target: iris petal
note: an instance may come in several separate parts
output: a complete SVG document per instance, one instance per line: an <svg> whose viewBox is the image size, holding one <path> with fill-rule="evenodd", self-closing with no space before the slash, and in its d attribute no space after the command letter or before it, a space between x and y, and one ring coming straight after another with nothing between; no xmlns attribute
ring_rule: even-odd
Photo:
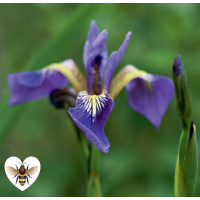
<svg viewBox="0 0 200 200"><path fill-rule="evenodd" d="M98 82L101 89L102 87L102 79L103 75L107 62L107 56L108 58L106 45L107 37L107 30L103 30L100 34L98 28L94 20L91 23L90 30L88 34L88 37L84 45L83 60L86 69L87 81L87 90L89 94L93 94L95 93L93 87L94 82L98 79Z"/></svg>
<svg viewBox="0 0 200 200"><path fill-rule="evenodd" d="M63 87L68 84L69 80L65 77L59 72L53 69L48 68L44 68L46 69L41 70L26 72L21 72L17 73L9 74L7 78L10 89L11 95L8 103L9 105L13 105L23 103L34 100L42 98L50 95L53 90Z"/></svg>
<svg viewBox="0 0 200 200"><path fill-rule="evenodd" d="M125 39L117 51L112 52L110 56L109 57L108 61L108 65L105 72L104 83L104 87L109 93L109 89L111 82L111 80L113 76L115 70L118 64L126 50L127 47L129 43L130 37L132 33L130 32L128 32L125 38Z"/></svg>
<svg viewBox="0 0 200 200"><path fill-rule="evenodd" d="M84 48L83 57L83 61L86 69L87 63L87 62L90 52L91 54L92 45L90 44L93 44L99 33L99 32L98 28L94 20L93 19L90 26L90 30L88 34L88 37L85 43Z"/></svg>
<svg viewBox="0 0 200 200"><path fill-rule="evenodd" d="M113 99L116 97L121 90L127 83L133 79L141 76L145 77L144 75L148 74L144 71L140 70L136 68L132 65L127 65L115 76L110 85L109 92L110 97Z"/></svg>
<svg viewBox="0 0 200 200"><path fill-rule="evenodd" d="M90 52L88 67L90 71L91 68L89 68L90 67L91 67L92 62L96 57L96 56L100 56L102 58L101 62L99 66L100 75L103 76L103 73L105 69L107 62L107 56L108 58L106 45L107 39L107 30L103 30L98 36L92 45L93 47L91 54Z"/></svg>
<svg viewBox="0 0 200 200"><path fill-rule="evenodd" d="M22 72L18 73L17 79L18 77L18 83L26 87L36 87L40 85L42 85L40 84L44 81L45 75L45 70L39 70L35 71L30 72L32 73L28 72Z"/></svg>
<svg viewBox="0 0 200 200"><path fill-rule="evenodd" d="M107 56L108 58L106 45L107 37L107 30L103 30L98 36L94 42L94 43L90 45L92 46L90 54L88 56L86 71L87 71L87 89L89 93L89 94L93 94L93 86L95 73L94 65L97 64L98 70L98 77L100 82L102 81L103 73L105 69L107 62ZM99 61L95 63L97 57L101 58L100 59Z"/></svg>
<svg viewBox="0 0 200 200"><path fill-rule="evenodd" d="M63 74L70 82L77 91L78 92L79 92L86 89L86 81L84 77L77 66L75 62L71 59L68 59L60 63L51 64L48 68L51 68L56 70Z"/></svg>
<svg viewBox="0 0 200 200"><path fill-rule="evenodd" d="M129 103L133 110L134 110L146 117L157 129L160 127L161 120L165 113L169 104L173 97L175 91L173 81L169 78L163 76L147 74L140 77L136 78L131 81L127 83L126 88L128 95L128 99Z"/></svg>
<svg viewBox="0 0 200 200"><path fill-rule="evenodd" d="M104 127L107 120L114 106L114 102L104 90L104 93L100 95L88 95L86 91L83 91L79 93L79 94L76 101L76 107L74 108L69 108L69 113L71 117L74 122L84 133L87 138L103 152L107 153L109 150L110 144L104 132Z"/></svg>
<svg viewBox="0 0 200 200"><path fill-rule="evenodd" d="M86 70L92 72L94 66L92 66L93 60L98 56L102 57L100 65L98 66L99 68L100 74L102 78L105 67L107 63L107 50L106 46L107 36L107 30L103 30L98 36L94 42L94 43L90 44L92 45L92 48L88 58L87 66Z"/></svg>

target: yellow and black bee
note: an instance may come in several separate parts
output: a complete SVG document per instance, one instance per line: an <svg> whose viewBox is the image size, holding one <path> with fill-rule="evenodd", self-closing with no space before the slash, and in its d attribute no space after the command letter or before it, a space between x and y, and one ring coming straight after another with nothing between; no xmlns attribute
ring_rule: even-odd
<svg viewBox="0 0 200 200"><path fill-rule="evenodd" d="M28 179L28 175L31 179L32 178L31 176L35 174L39 169L39 167L37 166L35 166L29 169L28 168L29 164L27 167L27 170L24 165L26 163L18 163L20 164L20 168L18 169L17 165L15 164L16 165L16 169L10 166L6 166L6 170L10 175L14 176L13 178L17 177L16 178L16 182L15 186L17 183L19 178L19 182L22 187L25 183L27 179L27 181L30 186Z"/></svg>

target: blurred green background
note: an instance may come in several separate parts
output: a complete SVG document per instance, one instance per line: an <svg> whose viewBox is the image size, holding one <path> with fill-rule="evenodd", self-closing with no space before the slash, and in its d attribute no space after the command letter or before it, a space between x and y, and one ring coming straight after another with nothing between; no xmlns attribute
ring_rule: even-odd
<svg viewBox="0 0 200 200"><path fill-rule="evenodd" d="M200 27L199 23L200 15L200 4L194 4L0 4L0 148L0 196L86 196L86 180L81 165L75 133L71 122L63 110L57 110L51 106L47 98L12 107L7 106L9 91L6 78L7 74L27 70L35 70L40 69L51 63L62 61L68 58L74 59L85 76L86 72L82 61L83 47L89 30L91 19L95 20L101 32L105 27L108 31L107 49L109 56L112 51L117 50L128 31L133 31L128 48L118 66L115 74L126 64L130 63L141 69L153 74L159 74L172 78L172 65L177 54L181 55L188 78L193 105L193 120L197 128L198 145L200 150L198 131L200 126L199 116L200 108L199 98L200 70ZM110 142L111 146L108 154L101 153L101 163L100 178L103 196L173 196L175 166L180 135L182 130L181 123L176 113L176 102L174 97L162 121L160 129L156 130L150 122L141 115L132 110L128 103L126 91L124 88L115 101L115 106L105 126L105 132ZM23 192L14 187L7 178L4 169L4 163L9 156L17 156L23 161L26 157L33 156L38 158L41 163L41 172L35 183L29 188ZM200 172L194 196L200 196Z"/></svg>

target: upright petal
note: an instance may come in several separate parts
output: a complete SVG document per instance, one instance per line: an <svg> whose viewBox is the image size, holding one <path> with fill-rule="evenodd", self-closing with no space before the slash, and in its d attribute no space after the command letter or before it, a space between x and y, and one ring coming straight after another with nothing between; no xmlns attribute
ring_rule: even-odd
<svg viewBox="0 0 200 200"><path fill-rule="evenodd" d="M8 105L12 105L19 104L38 99L48 96L56 89L58 89L63 87L69 83L68 79L63 75L59 72L53 69L47 68L44 69L35 71L25 72L21 72L17 73L9 74L7 78L10 89L11 94Z"/></svg>
<svg viewBox="0 0 200 200"><path fill-rule="evenodd" d="M112 53L109 57L108 61L108 65L105 72L104 79L104 87L109 93L109 89L111 82L111 80L113 76L115 70L118 64L126 50L127 47L129 43L130 37L132 33L130 32L128 32L125 38L125 39L119 48L118 51L116 51L112 52Z"/></svg>
<svg viewBox="0 0 200 200"><path fill-rule="evenodd" d="M83 56L83 60L87 73L87 90L89 94L100 94L102 91L102 81L103 73L105 69L107 62L107 51L106 47L107 35L107 30L103 30L100 34L98 28L94 20L91 23L90 30L88 34L88 37L85 43L84 48Z"/></svg>
<svg viewBox="0 0 200 200"><path fill-rule="evenodd" d="M89 71L93 71L93 67L97 64L99 68L100 74L103 75L103 72L107 63L107 50L106 46L107 38L107 30L105 29L100 33L96 39L91 45L91 51L88 56L87 66L86 70Z"/></svg>
<svg viewBox="0 0 200 200"><path fill-rule="evenodd" d="M98 36L92 45L91 51L89 54L87 61L87 65L86 69L87 73L87 89L89 94L94 94L94 87L95 82L101 83L99 87L102 87L102 81L103 73L105 69L107 62L107 56L108 58L106 45L107 37L107 30L103 30Z"/></svg>
<svg viewBox="0 0 200 200"><path fill-rule="evenodd" d="M90 31L89 31L87 39L84 46L83 59L83 61L86 69L87 63L87 62L90 52L91 54L92 45L90 44L93 44L99 33L98 27L97 26L94 20L92 20L90 27Z"/></svg>
<svg viewBox="0 0 200 200"><path fill-rule="evenodd" d="M100 95L88 95L86 91L83 91L79 93L79 94L76 101L76 107L74 108L69 108L69 113L71 117L74 122L84 133L87 138L96 146L103 152L107 153L109 150L110 144L104 132L104 127L107 120L114 106L114 102L104 90L104 93Z"/></svg>
<svg viewBox="0 0 200 200"><path fill-rule="evenodd" d="M126 88L128 95L128 100L130 105L132 109L143 115L145 117L158 129L160 126L161 121L166 111L168 106L172 99L175 91L173 81L169 78L163 76L147 74L140 77L138 77L132 80L126 84Z"/></svg>

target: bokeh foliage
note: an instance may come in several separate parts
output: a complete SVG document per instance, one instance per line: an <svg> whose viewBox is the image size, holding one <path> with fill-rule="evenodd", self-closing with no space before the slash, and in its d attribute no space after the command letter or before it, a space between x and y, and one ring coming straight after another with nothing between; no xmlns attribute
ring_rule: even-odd
<svg viewBox="0 0 200 200"><path fill-rule="evenodd" d="M0 196L86 196L86 181L80 161L75 133L71 122L63 110L57 110L49 104L49 99L47 98L12 107L7 106L9 94L6 78L7 74L25 70L35 70L40 69L53 62L57 62L69 58L74 59L85 76L85 71L82 60L83 46L89 30L90 22L93 18L99 27L100 31L107 28L108 32L107 50L109 54L118 48L128 31L132 31L131 39L127 50L117 68L116 73L126 64L130 63L141 69L153 74L159 74L172 78L172 64L176 55L180 54L187 74L193 106L193 120L197 128L197 139L200 125L198 115L200 111L199 97L200 69L200 28L199 24L200 12L200 4L0 4L0 120L0 150L1 156L0 160L1 170ZM108 154L101 153L100 179L103 196L173 196L174 173L180 135L182 129L180 121L176 113L176 102L174 97L163 119L160 129L156 130L147 119L132 110L128 103L126 91L124 88L115 100L115 106L105 126L105 132L111 144L110 150ZM16 156L23 160L29 156L36 156L41 161L41 172L35 183L22 193L9 182L4 171L4 163L9 156ZM194 195L200 197L200 175L198 175L197 185Z"/></svg>

